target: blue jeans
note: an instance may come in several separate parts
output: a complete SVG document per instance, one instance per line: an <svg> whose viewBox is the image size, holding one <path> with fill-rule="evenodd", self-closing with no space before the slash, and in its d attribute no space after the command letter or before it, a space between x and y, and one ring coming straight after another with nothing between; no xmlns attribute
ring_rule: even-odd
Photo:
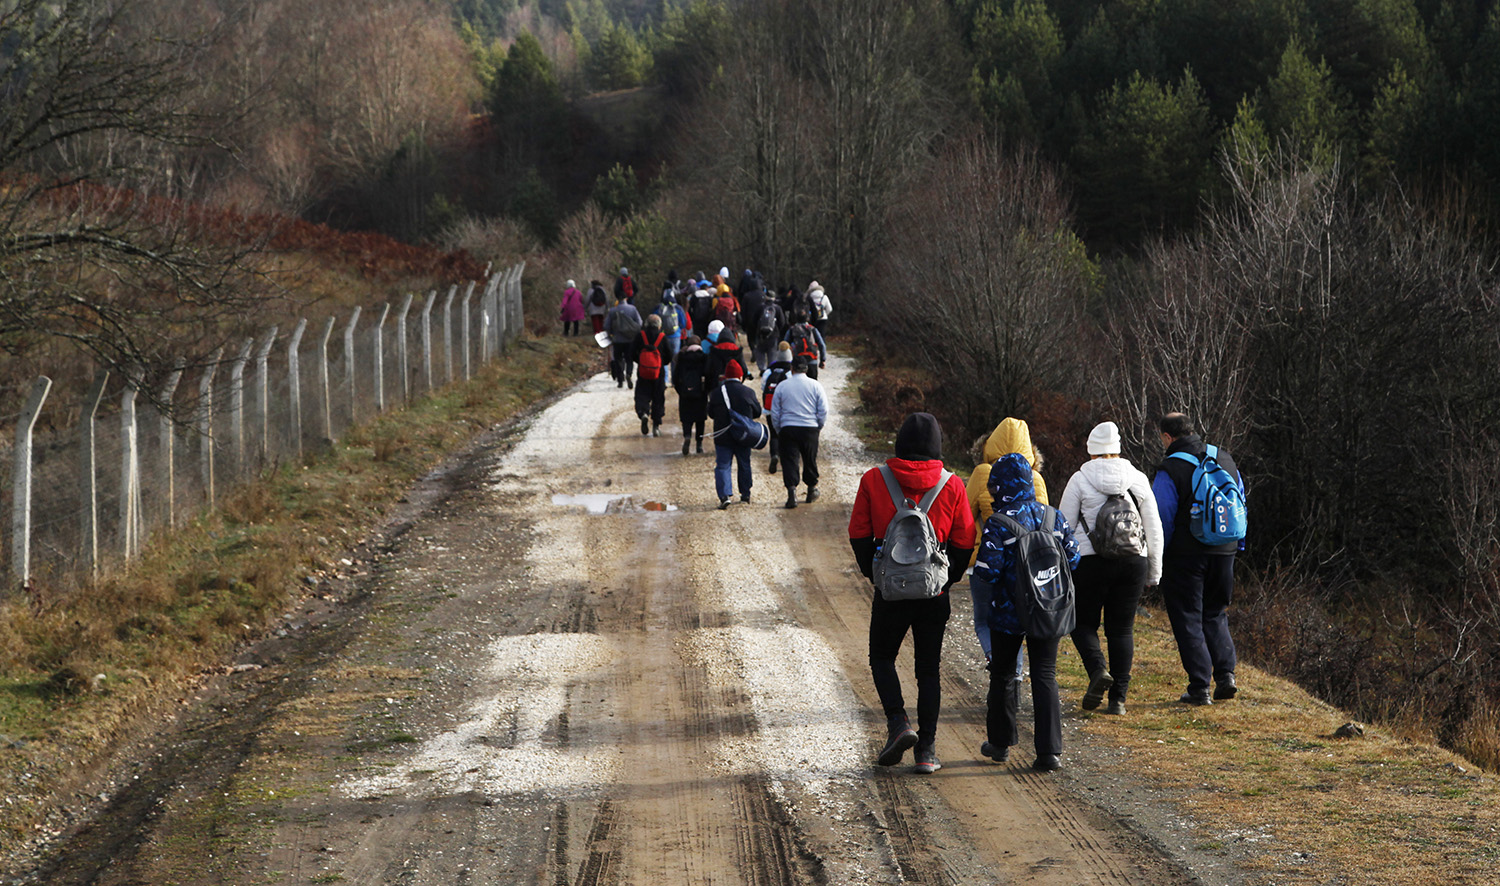
<svg viewBox="0 0 1500 886"><path fill-rule="evenodd" d="M721 500L729 498L734 494L731 482L731 461L738 463L738 483L739 491L742 496L749 495L752 487L751 455L752 451L748 445L736 446L728 442L726 433L725 437L715 439L715 468L714 472L717 495Z"/></svg>

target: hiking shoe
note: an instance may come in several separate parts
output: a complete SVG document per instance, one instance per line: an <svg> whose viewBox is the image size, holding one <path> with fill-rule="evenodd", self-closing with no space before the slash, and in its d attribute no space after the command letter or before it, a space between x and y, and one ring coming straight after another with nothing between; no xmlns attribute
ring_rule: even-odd
<svg viewBox="0 0 1500 886"><path fill-rule="evenodd" d="M1215 689L1212 695L1213 700L1227 700L1235 698L1237 694L1237 685L1233 674L1229 673L1222 679L1218 681Z"/></svg>
<svg viewBox="0 0 1500 886"><path fill-rule="evenodd" d="M617 379L617 388L623 388L624 386L624 381L622 380Z"/></svg>
<svg viewBox="0 0 1500 886"><path fill-rule="evenodd" d="M633 380L629 378L626 379L626 384L628 388L633 390Z"/></svg>
<svg viewBox="0 0 1500 886"><path fill-rule="evenodd" d="M1116 716L1120 716L1126 714L1126 709L1122 699L1112 699L1104 713Z"/></svg>
<svg viewBox="0 0 1500 886"><path fill-rule="evenodd" d="M730 505L730 499L726 497L722 497L719 501L718 509L722 511L728 509Z"/></svg>
<svg viewBox="0 0 1500 886"><path fill-rule="evenodd" d="M918 736L908 723L903 722L899 726L891 728L888 742L877 757L877 764L883 766L894 766L900 762L906 750L916 745L918 741Z"/></svg>
<svg viewBox="0 0 1500 886"><path fill-rule="evenodd" d="M997 747L989 741L986 741L981 744L980 751L981 755L995 762L1000 763L1007 762L1010 750L1009 746L1001 747Z"/></svg>
<svg viewBox="0 0 1500 886"><path fill-rule="evenodd" d="M1032 767L1035 771L1048 772L1057 771L1061 769L1061 764L1059 755L1055 754L1042 754L1037 756Z"/></svg>
<svg viewBox="0 0 1500 886"><path fill-rule="evenodd" d="M808 488L806 495L806 503L812 503L817 501L820 496L820 492L816 486Z"/></svg>
<svg viewBox="0 0 1500 886"><path fill-rule="evenodd" d="M652 429L652 437L660 437L660 424L653 424Z"/></svg>
<svg viewBox="0 0 1500 886"><path fill-rule="evenodd" d="M1201 693L1184 692L1178 699L1179 703L1187 704L1197 706L1203 706L1210 705L1214 703L1207 692Z"/></svg>
<svg viewBox="0 0 1500 886"><path fill-rule="evenodd" d="M682 447L681 452L684 457L689 457L691 441L685 438Z"/></svg>
<svg viewBox="0 0 1500 886"><path fill-rule="evenodd" d="M770 460L768 469L769 473L773 474L777 473L779 465L779 461L776 456L772 456Z"/></svg>
<svg viewBox="0 0 1500 886"><path fill-rule="evenodd" d="M941 764L932 746L919 746L915 753L915 765L913 771L917 774L931 774L941 768Z"/></svg>
<svg viewBox="0 0 1500 886"><path fill-rule="evenodd" d="M1100 671L1092 676L1087 689L1081 700L1082 709L1091 711L1097 709L1101 704L1105 694L1113 685L1113 676L1107 671Z"/></svg>
<svg viewBox="0 0 1500 886"><path fill-rule="evenodd" d="M648 418L643 416L641 419L641 434L646 435L650 434Z"/></svg>
<svg viewBox="0 0 1500 886"><path fill-rule="evenodd" d="M784 505L785 509L795 509L798 505L795 490L788 490L788 495L787 500Z"/></svg>
<svg viewBox="0 0 1500 886"><path fill-rule="evenodd" d="M703 454L703 447L702 438L698 437L696 440L696 454Z"/></svg>

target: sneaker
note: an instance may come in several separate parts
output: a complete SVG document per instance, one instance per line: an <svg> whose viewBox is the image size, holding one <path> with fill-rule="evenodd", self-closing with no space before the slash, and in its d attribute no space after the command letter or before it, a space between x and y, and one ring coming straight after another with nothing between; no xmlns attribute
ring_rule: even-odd
<svg viewBox="0 0 1500 886"><path fill-rule="evenodd" d="M660 424L653 424L652 429L652 437L660 437Z"/></svg>
<svg viewBox="0 0 1500 886"><path fill-rule="evenodd" d="M1210 705L1214 703L1207 692L1201 693L1184 692L1179 698L1177 702L1195 706L1203 706Z"/></svg>
<svg viewBox="0 0 1500 886"><path fill-rule="evenodd" d="M820 496L820 492L816 486L808 488L806 495L806 503L812 503L818 500Z"/></svg>
<svg viewBox="0 0 1500 886"><path fill-rule="evenodd" d="M648 418L643 416L641 419L641 434L646 435L650 434Z"/></svg>
<svg viewBox="0 0 1500 886"><path fill-rule="evenodd" d="M894 766L900 762L906 750L916 745L918 740L918 734L905 721L896 726L891 728L888 742L877 757L877 764L883 766Z"/></svg>
<svg viewBox="0 0 1500 886"><path fill-rule="evenodd" d="M689 456L691 441L685 438L682 447L681 452L684 457Z"/></svg>
<svg viewBox="0 0 1500 886"><path fill-rule="evenodd" d="M1114 699L1110 701L1105 713L1115 716L1121 716L1126 713L1126 709L1122 699Z"/></svg>
<svg viewBox="0 0 1500 886"><path fill-rule="evenodd" d="M1105 694L1113 686L1113 676L1107 671L1100 671L1092 676L1087 689L1081 701L1082 709L1091 711L1097 709L1101 704Z"/></svg>
<svg viewBox="0 0 1500 886"><path fill-rule="evenodd" d="M917 774L931 774L941 768L941 764L932 746L920 746L915 753L915 765L913 771Z"/></svg>
<svg viewBox="0 0 1500 886"><path fill-rule="evenodd" d="M787 509L795 509L798 505L795 490L788 490L788 496L784 506Z"/></svg>
<svg viewBox="0 0 1500 886"><path fill-rule="evenodd" d="M1225 674L1223 679L1218 680L1216 687L1212 695L1213 700L1227 700L1235 698L1237 694L1237 686L1233 673Z"/></svg>
<svg viewBox="0 0 1500 886"><path fill-rule="evenodd" d="M1010 750L1009 746L1003 747L997 747L989 741L986 741L981 744L980 751L981 755L995 762L1000 763L1007 762Z"/></svg>
<svg viewBox="0 0 1500 886"><path fill-rule="evenodd" d="M779 461L776 456L772 456L770 460L768 469L769 473L773 474L777 473L779 465Z"/></svg>
<svg viewBox="0 0 1500 886"><path fill-rule="evenodd" d="M1061 769L1061 764L1059 755L1053 754L1042 754L1037 756L1033 764L1032 768L1037 771L1046 772L1053 772Z"/></svg>
<svg viewBox="0 0 1500 886"><path fill-rule="evenodd" d="M740 501L747 504L751 502L751 494L747 492L740 495Z"/></svg>
<svg viewBox="0 0 1500 886"><path fill-rule="evenodd" d="M726 497L722 497L719 501L718 509L722 511L728 509L730 505L730 499Z"/></svg>

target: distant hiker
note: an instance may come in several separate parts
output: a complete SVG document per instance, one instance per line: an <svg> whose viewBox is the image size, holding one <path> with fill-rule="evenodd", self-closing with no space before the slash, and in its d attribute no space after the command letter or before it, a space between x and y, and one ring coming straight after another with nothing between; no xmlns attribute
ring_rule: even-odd
<svg viewBox="0 0 1500 886"><path fill-rule="evenodd" d="M672 384L678 395L679 415L683 428L682 455L689 456L690 444L695 437L697 453L702 454L705 423L707 416L707 397L710 386L707 374L708 355L702 349L700 339L696 335L688 334L683 337L682 348L675 358L672 373Z"/></svg>
<svg viewBox="0 0 1500 886"><path fill-rule="evenodd" d="M1056 670L1058 647L1061 636L1073 627L1073 612L1065 612L1066 623L1049 625L1051 630L1042 631L1028 616L1034 611L1038 584L1045 582L1053 584L1067 581L1080 556L1070 526L1057 511L1036 501L1029 462L1019 453L1010 453L995 461L988 475L988 487L994 500L995 514L986 520L970 588L978 586L977 595L987 593L991 602L985 615L992 643L986 736L979 753L999 763L1007 759L1010 747L1018 743L1017 721L1019 686L1009 666L1024 641L1030 661L1030 677L1034 715L1035 770L1053 771L1061 767L1062 737ZM1046 569L1028 559L1034 537L1046 542L1056 557Z"/></svg>
<svg viewBox="0 0 1500 886"><path fill-rule="evenodd" d="M1235 677L1237 657L1226 614L1232 598L1234 558L1243 538L1245 486L1232 457L1226 450L1204 444L1187 415L1172 412L1160 420L1161 438L1167 452L1151 484L1162 523L1164 549L1160 587L1189 685L1178 701L1196 706L1234 698L1237 692ZM1217 515L1237 516L1240 526L1212 526L1209 521ZM1222 512L1205 499L1210 495L1224 496ZM1216 684L1210 697L1209 678Z"/></svg>
<svg viewBox="0 0 1500 886"><path fill-rule="evenodd" d="M768 414L771 409L775 390L791 373L793 356L789 348L783 345L781 350L777 352L777 359L761 374L762 396L763 405ZM770 427L771 435L768 447L770 458L768 466L769 473L773 474L777 473L779 464L779 434L774 424Z"/></svg>
<svg viewBox="0 0 1500 886"><path fill-rule="evenodd" d="M686 304L691 330L701 337L706 336L709 324L714 319L713 312L714 294L708 282L700 279L695 289L689 296Z"/></svg>
<svg viewBox="0 0 1500 886"><path fill-rule="evenodd" d="M669 294L678 295L678 288L681 284L676 269L669 269L665 280L662 287L662 295L664 296Z"/></svg>
<svg viewBox="0 0 1500 886"><path fill-rule="evenodd" d="M796 357L791 375L774 389L770 420L779 435L781 459L783 463L783 483L787 490L786 509L797 508L796 492L801 478L805 477L807 486L806 501L811 504L819 498L817 457L820 432L827 420L828 406L826 394L820 383L808 376L808 364L804 357Z"/></svg>
<svg viewBox="0 0 1500 886"><path fill-rule="evenodd" d="M741 502L750 503L753 483L750 446L737 444L730 439L731 410L751 419L758 419L762 413L762 409L753 390L743 384L743 366L738 362L731 362L725 367L722 382L710 392L708 403L709 414L714 424L715 467L714 473L720 511L728 508L733 491L731 464L737 465L737 483Z"/></svg>
<svg viewBox="0 0 1500 886"><path fill-rule="evenodd" d="M660 426L664 416L665 369L668 358L666 351L666 336L661 330L661 317L653 313L646 318L644 329L632 339L631 360L638 368L634 399L636 413L641 421L641 433L660 437Z"/></svg>
<svg viewBox="0 0 1500 886"><path fill-rule="evenodd" d="M602 331L605 317L608 312L608 296L601 282L592 279L585 309L595 335Z"/></svg>
<svg viewBox="0 0 1500 886"><path fill-rule="evenodd" d="M860 571L874 583L869 637L869 656L874 682L887 720L888 738L877 758L878 765L889 766L899 763L907 749L916 746L916 772L926 774L941 768L935 752L935 732L942 703L939 670L943 636L950 613L949 587L962 576L973 537L972 515L967 506L962 481L945 471L941 460L941 428L930 413L908 414L897 434L894 457L865 473L860 481L849 523L850 542ZM920 593L937 595L905 600L889 577L894 571L878 561L877 553L891 558L892 565L906 559L882 549L893 519L905 502L895 501L888 478L901 498L919 504L928 501L926 512L932 543L941 549L925 565L941 572L928 575ZM913 638L917 687L917 731L910 727L896 665L897 654L908 631Z"/></svg>
<svg viewBox="0 0 1500 886"><path fill-rule="evenodd" d="M717 379L723 376L726 368L731 362L739 364L741 377L745 376L747 367L742 350L732 330L726 329L719 320L712 320L708 326L709 357L708 374L709 379Z"/></svg>
<svg viewBox="0 0 1500 886"><path fill-rule="evenodd" d="M746 337L747 345L752 356L757 355L760 339L760 320L763 307L767 300L754 272L746 269L746 277L742 278L739 289L736 293L738 301L737 307ZM757 371L762 371L763 364L756 360Z"/></svg>
<svg viewBox="0 0 1500 886"><path fill-rule="evenodd" d="M617 388L628 386L633 389L632 372L633 365L630 358L630 351L633 341L643 328L643 324L641 316L636 308L622 299L618 299L615 307L611 309L605 319L604 330L609 333L611 342L610 355L610 369L612 377L617 381Z"/></svg>
<svg viewBox="0 0 1500 886"><path fill-rule="evenodd" d="M791 347L794 357L801 356L809 362L809 376L815 380L818 376L818 368L826 364L827 351L823 338L816 328L807 322L807 315L803 312L796 312L791 315L792 322L785 334L785 340Z"/></svg>
<svg viewBox="0 0 1500 886"><path fill-rule="evenodd" d="M667 384L671 385L671 367L679 350L683 335L691 331L690 321L685 310L677 301L676 296L669 292L663 294L661 302L654 313L660 318L661 328L667 337Z"/></svg>
<svg viewBox="0 0 1500 886"><path fill-rule="evenodd" d="M622 266L614 286L614 293L617 301L623 301L628 304L634 305L634 298L636 294L634 282L630 275L627 267Z"/></svg>
<svg viewBox="0 0 1500 886"><path fill-rule="evenodd" d="M741 319L739 303L727 286L721 286L715 296L712 307L714 320L723 324L731 338L741 329Z"/></svg>
<svg viewBox="0 0 1500 886"><path fill-rule="evenodd" d="M818 330L821 335L826 335L826 327L833 308L831 301L821 284L813 280L809 285L808 291L809 311L809 320Z"/></svg>
<svg viewBox="0 0 1500 886"><path fill-rule="evenodd" d="M1145 587L1158 585L1162 571L1163 533L1149 479L1120 454L1121 442L1117 424L1104 421L1093 428L1086 443L1089 458L1069 480L1058 507L1062 517L1074 528L1081 559L1074 575L1077 623L1071 637L1090 681L1080 705L1085 711L1098 708L1107 692L1109 714L1123 715L1134 658L1133 626L1139 601ZM1101 648L1098 633L1101 617L1108 646L1108 662Z"/></svg>
<svg viewBox="0 0 1500 886"><path fill-rule="evenodd" d="M570 323L572 328L571 334L575 336L579 335L580 322L585 318L585 310L583 294L578 290L574 281L570 279L566 281L566 285L559 308L563 335L568 336Z"/></svg>
<svg viewBox="0 0 1500 886"><path fill-rule="evenodd" d="M780 307L774 299L763 298L760 308L756 311L745 310L747 326L755 326L756 333L752 349L752 357L762 375L766 372L771 371L774 363L773 357L785 339L785 331L789 325Z"/></svg>

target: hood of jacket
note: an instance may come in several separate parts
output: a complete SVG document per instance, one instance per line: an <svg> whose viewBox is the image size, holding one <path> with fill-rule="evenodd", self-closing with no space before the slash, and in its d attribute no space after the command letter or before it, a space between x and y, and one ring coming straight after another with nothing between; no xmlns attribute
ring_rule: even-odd
<svg viewBox="0 0 1500 886"><path fill-rule="evenodd" d="M1124 494L1137 473L1129 461L1123 458L1097 458L1084 463L1079 470L1091 487L1106 496L1114 494Z"/></svg>
<svg viewBox="0 0 1500 886"><path fill-rule="evenodd" d="M990 470L987 482L987 487L993 499L996 511L1004 510L1019 503L1035 500L1035 489L1032 479L1032 470L1029 460L1021 454L1012 452L1004 455L995 461Z"/></svg>
<svg viewBox="0 0 1500 886"><path fill-rule="evenodd" d="M982 452L984 463L992 463L1007 453L1020 453L1025 457L1028 464L1034 466L1035 460L1035 450L1031 439L1028 425L1024 420L1008 417L998 424L984 444Z"/></svg>
<svg viewBox="0 0 1500 886"><path fill-rule="evenodd" d="M940 460L926 459L910 459L895 457L886 460L886 464L896 476L898 484L907 489L927 490L936 485L944 469L944 464Z"/></svg>

